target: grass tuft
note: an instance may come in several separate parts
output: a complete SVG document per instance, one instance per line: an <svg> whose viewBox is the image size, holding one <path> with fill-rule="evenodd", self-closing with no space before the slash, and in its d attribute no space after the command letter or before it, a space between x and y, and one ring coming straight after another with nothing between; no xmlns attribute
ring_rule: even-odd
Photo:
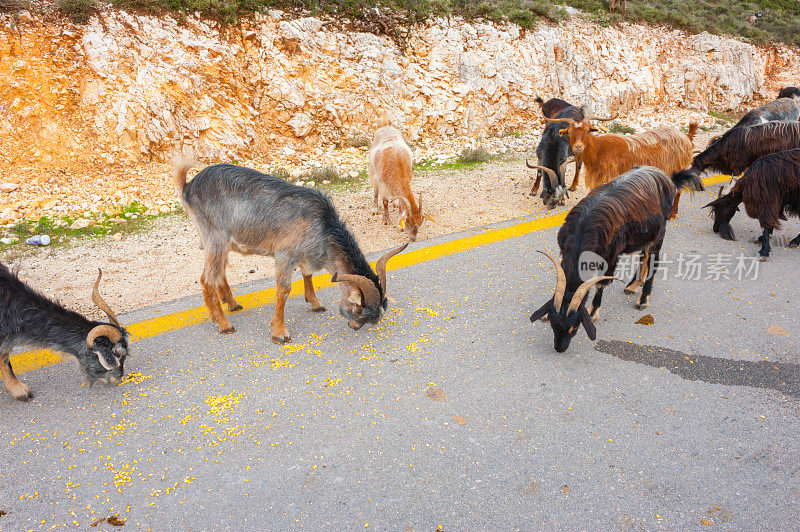
<svg viewBox="0 0 800 532"><path fill-rule="evenodd" d="M147 208L141 203L135 201L123 206L115 205L107 206L97 213L80 216L68 216L56 218L44 216L37 221L23 221L4 229L0 229L0 237L9 237L18 241L14 244L4 245L0 244L0 259L10 261L31 251L35 248L24 243L27 238L34 235L49 235L52 243L47 247L51 248L66 244L76 239L89 237L100 238L118 233L127 234L142 230L155 218L174 214L174 210L168 214L146 214ZM79 220L83 221L78 224L74 224Z"/></svg>
<svg viewBox="0 0 800 532"><path fill-rule="evenodd" d="M289 171L282 167L276 167L271 169L266 173L274 177L281 179L285 181L292 181L292 176Z"/></svg>
<svg viewBox="0 0 800 532"><path fill-rule="evenodd" d="M96 0L57 0L57 10L68 17L73 23L80 24L84 24L88 21L92 14L97 9L97 4Z"/></svg>
<svg viewBox="0 0 800 532"><path fill-rule="evenodd" d="M475 148L469 147L464 148L456 160L458 163L467 164L472 164L485 162L491 159L491 155L482 145Z"/></svg>
<svg viewBox="0 0 800 532"><path fill-rule="evenodd" d="M609 128L609 133L620 134L634 134L635 130L633 127L614 121Z"/></svg>

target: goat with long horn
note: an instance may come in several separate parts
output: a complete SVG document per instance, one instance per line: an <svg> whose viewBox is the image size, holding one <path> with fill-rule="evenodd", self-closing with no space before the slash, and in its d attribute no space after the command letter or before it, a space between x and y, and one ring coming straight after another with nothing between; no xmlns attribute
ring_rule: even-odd
<svg viewBox="0 0 800 532"><path fill-rule="evenodd" d="M340 283L343 293L339 309L351 328L358 329L367 323L377 323L388 303L386 288L386 261L406 248L406 244L391 251L378 261L377 274L373 271L352 235L340 218L330 198L318 190L298 186L248 168L227 164L212 165L202 170L187 185L186 178L189 167L186 163L178 163L175 175L175 184L180 202L199 230L206 256L201 282L205 301L212 319L219 327L220 334L236 330L222 311L221 302L225 302L230 312L243 308L235 300L225 275L228 254L231 250L246 254L252 253L275 257L276 305L271 324L273 341L281 344L292 340L284 319L285 302L291 289L293 271L299 267L303 276L306 302L310 303L312 311L322 312L326 310L316 295L312 281L313 273L324 269L332 273L334 282Z"/></svg>
<svg viewBox="0 0 800 532"><path fill-rule="evenodd" d="M114 384L120 383L124 372L124 364L129 348L129 334L120 324L115 314L99 293L100 271L93 287L92 300L108 317L111 323L89 320L41 294L20 280L16 274L0 263L0 370L6 387L15 399L26 401L34 396L29 387L17 378L11 366L10 355L13 348L20 347L48 349L77 359L90 385L97 381Z"/></svg>
<svg viewBox="0 0 800 532"><path fill-rule="evenodd" d="M580 158L575 158L568 141L560 136L559 131L570 124L584 119L583 109L561 100L552 99L544 104L542 110L548 123L543 131L541 139L536 148L537 165L533 166L528 163L528 167L538 170L535 181L530 193L532 195L536 194L544 176L550 177L544 180L540 197L544 205L550 209L554 208L564 203L567 194L565 170L568 162L575 162L575 176L568 190L575 190L577 186L582 164ZM553 101L555 105L547 105ZM556 176L555 181L552 174Z"/></svg>
<svg viewBox="0 0 800 532"><path fill-rule="evenodd" d="M581 326L585 329L589 338L595 341L596 333L594 322L598 320L604 288L615 279L614 275L620 254L639 253L641 261L639 272L624 289L630 294L643 285L636 308L643 309L648 306L654 278L665 233L666 223L670 215L677 190L684 187L702 191L702 184L696 177L670 178L659 169L645 166L635 168L612 181L593 190L569 212L557 238L562 257L560 264L549 253L541 252L552 261L556 269L556 286L553 296L530 316L532 322L547 317L554 333L554 349L559 352L565 351ZM596 290L588 310L586 304L588 293L594 286Z"/></svg>
<svg viewBox="0 0 800 532"><path fill-rule="evenodd" d="M610 117L597 117L584 110L585 118L581 120L560 121L567 122L567 126L559 130L559 134L568 140L575 157L580 159L585 166L585 184L588 189L593 189L640 165L655 166L670 175L687 167L692 160L693 139L698 127L696 122L689 123L688 135L673 127L662 127L631 135L604 134L599 136L591 134L599 130L589 122L610 121L617 119L617 113ZM678 195L673 206L672 217L677 215ZM557 122L548 118L548 122Z"/></svg>

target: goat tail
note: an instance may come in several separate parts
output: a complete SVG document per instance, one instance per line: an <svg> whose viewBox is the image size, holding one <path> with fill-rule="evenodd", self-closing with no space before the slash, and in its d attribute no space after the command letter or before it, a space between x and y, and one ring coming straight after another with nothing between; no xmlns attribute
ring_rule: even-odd
<svg viewBox="0 0 800 532"><path fill-rule="evenodd" d="M384 112L379 118L377 127L380 128L386 126L391 125L391 119L388 113Z"/></svg>
<svg viewBox="0 0 800 532"><path fill-rule="evenodd" d="M701 191L705 190L704 186L698 172L697 172L692 168L687 168L672 175L671 179L678 190L684 189L688 190Z"/></svg>
<svg viewBox="0 0 800 532"><path fill-rule="evenodd" d="M688 132L687 137L688 135L689 140L693 142L693 140L698 129L698 123L696 122L690 122L688 128Z"/></svg>
<svg viewBox="0 0 800 532"><path fill-rule="evenodd" d="M196 163L195 161L181 158L174 161L173 168L173 173L174 185L177 197L180 203L183 204L183 191L186 184L187 173Z"/></svg>

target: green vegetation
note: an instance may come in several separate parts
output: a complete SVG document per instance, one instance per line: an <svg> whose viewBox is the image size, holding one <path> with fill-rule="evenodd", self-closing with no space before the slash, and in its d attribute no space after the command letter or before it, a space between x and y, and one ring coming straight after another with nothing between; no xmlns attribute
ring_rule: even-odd
<svg viewBox="0 0 800 532"><path fill-rule="evenodd" d="M456 159L440 162L428 160L417 163L413 166L415 171L430 171L462 169L467 168L490 161L495 158L482 147L475 148L465 148Z"/></svg>
<svg viewBox="0 0 800 532"><path fill-rule="evenodd" d="M713 111L709 111L709 115L713 116L716 120L717 125L723 127L727 127L732 125L736 123L737 119L733 116L722 112Z"/></svg>
<svg viewBox="0 0 800 532"><path fill-rule="evenodd" d="M324 167L313 167L310 174L310 179L319 185L326 184L334 184L344 180L343 176L339 173L337 169L331 166ZM328 181L330 183L324 183L324 181Z"/></svg>
<svg viewBox="0 0 800 532"><path fill-rule="evenodd" d="M456 162L464 164L471 164L485 162L491 159L491 155L482 145L475 148L469 147L464 148L456 160Z"/></svg>
<svg viewBox="0 0 800 532"><path fill-rule="evenodd" d="M609 128L609 133L620 134L634 134L635 130L634 128L616 121L611 124Z"/></svg>
<svg viewBox="0 0 800 532"><path fill-rule="evenodd" d="M131 11L157 14L172 13L181 18L188 13L200 12L203 16L225 23L234 23L254 12L275 9L298 13L307 11L316 16L326 15L351 19L355 30L389 35L405 48L405 34L401 27L437 16L459 15L469 19L483 19L512 22L525 29L533 27L539 20L558 21L568 17L563 5L582 10L599 25L610 25L624 20L620 13L609 13L608 0L562 0L557 3L543 0L236 0L110 0L114 6ZM714 34L744 37L759 43L783 42L800 46L800 2L793 0L769 0L749 1L727 0L633 0L627 4L627 20L677 28L693 33L707 31ZM59 10L76 22L85 22L98 5L98 0L55 0ZM26 4L32 10L37 5L29 0L0 0L0 11L13 11ZM746 19L756 12L763 12L763 17L751 25Z"/></svg>
<svg viewBox="0 0 800 532"><path fill-rule="evenodd" d="M25 240L33 235L48 235L51 239L51 243L48 247L63 245L77 238L93 237L100 238L118 233L127 234L143 229L154 219L164 214L146 215L147 208L137 201L124 206L108 207L102 211L87 217L66 216L55 219L45 215L37 221L24 221L5 229L0 229L0 237L9 237L17 240L15 244L0 245L0 254L4 259L9 260L21 255L27 250L31 250L35 247L25 244ZM86 220L81 223L75 224L78 220Z"/></svg>
<svg viewBox="0 0 800 532"><path fill-rule="evenodd" d="M285 181L292 181L292 177L289 171L282 167L275 167L266 172L266 173L277 178L281 179Z"/></svg>
<svg viewBox="0 0 800 532"><path fill-rule="evenodd" d="M346 139L342 142L342 148L356 147L355 148L369 147L370 143L369 139L365 137L361 136L353 136Z"/></svg>
<svg viewBox="0 0 800 532"><path fill-rule="evenodd" d="M91 14L97 6L96 0L57 0L56 4L59 11L78 24L83 24L87 22Z"/></svg>

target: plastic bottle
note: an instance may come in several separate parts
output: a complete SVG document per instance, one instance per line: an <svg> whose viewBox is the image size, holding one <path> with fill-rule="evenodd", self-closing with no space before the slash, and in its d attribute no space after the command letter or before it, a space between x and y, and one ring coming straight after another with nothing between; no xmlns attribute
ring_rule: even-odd
<svg viewBox="0 0 800 532"><path fill-rule="evenodd" d="M46 246L50 244L51 240L48 235L36 235L25 240L26 244L33 245L41 245Z"/></svg>

